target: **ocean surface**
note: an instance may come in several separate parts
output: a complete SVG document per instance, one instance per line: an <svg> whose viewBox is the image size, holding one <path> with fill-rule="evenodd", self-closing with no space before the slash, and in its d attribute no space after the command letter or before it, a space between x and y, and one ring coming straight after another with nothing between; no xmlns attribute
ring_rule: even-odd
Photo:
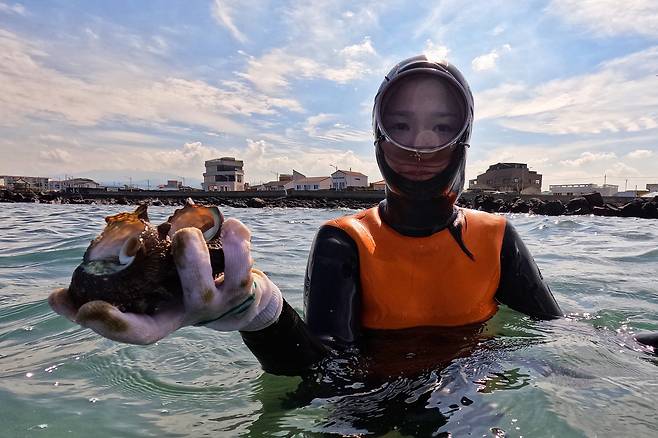
<svg viewBox="0 0 658 438"><path fill-rule="evenodd" d="M535 321L504 307L479 333L396 333L372 343L362 359L340 358L324 366L313 380L265 374L236 333L221 333L202 328L185 328L149 347L119 345L52 313L45 298L52 289L66 286L88 243L103 228L103 217L127 209L119 206L14 204L0 204L0 437L46 437L319 436L343 435L404 436L518 436L535 437L656 436L658 425L658 357L632 340L632 332L658 329L658 221L633 218L509 216L528 246L568 318L547 322ZM325 220L352 212L348 210L270 209L224 209L225 216L239 218L252 230L255 265L268 273L295 309L302 311L303 278L307 257L316 230ZM159 223L172 213L173 207L152 207L149 211L153 222Z"/></svg>

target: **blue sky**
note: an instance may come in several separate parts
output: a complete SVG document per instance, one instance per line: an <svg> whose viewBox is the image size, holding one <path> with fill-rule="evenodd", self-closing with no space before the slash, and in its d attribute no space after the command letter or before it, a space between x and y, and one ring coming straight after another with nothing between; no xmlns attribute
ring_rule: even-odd
<svg viewBox="0 0 658 438"><path fill-rule="evenodd" d="M441 1L427 2L379 1L53 1L15 2L0 0L0 173L60 177L67 175L84 176L107 182L161 184L167 179L184 179L193 186L201 182L204 160L229 155L245 160L246 181L254 183L275 179L276 173L290 173L293 168L309 176L329 175L335 167L362 171L374 181L380 178L374 158L370 122L371 101L384 74L399 60L420 53L447 59L462 70L475 94L476 120L467 166L467 177L473 178L498 161L525 162L544 176L544 185L564 183L608 182L631 188L658 181L658 4L654 0Z"/></svg>

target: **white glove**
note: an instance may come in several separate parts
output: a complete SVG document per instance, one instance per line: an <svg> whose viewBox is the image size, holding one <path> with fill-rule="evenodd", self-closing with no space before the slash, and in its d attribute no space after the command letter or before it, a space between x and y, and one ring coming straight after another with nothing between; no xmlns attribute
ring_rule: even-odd
<svg viewBox="0 0 658 438"><path fill-rule="evenodd" d="M201 231L196 228L185 228L176 232L172 239L172 250L183 291L183 303L166 303L153 315L125 313L105 301L91 301L77 309L70 300L66 289L60 289L49 295L49 303L56 312L81 325L90 328L104 337L121 342L144 345L154 343L181 327L191 325L202 325L220 331L231 331L235 330L252 331L263 329L277 320L281 312L283 299L278 287L262 272L252 268L253 262L250 252L250 231L240 221L230 218L223 223L220 235L225 259L225 270L217 279L213 279L209 253Z"/></svg>

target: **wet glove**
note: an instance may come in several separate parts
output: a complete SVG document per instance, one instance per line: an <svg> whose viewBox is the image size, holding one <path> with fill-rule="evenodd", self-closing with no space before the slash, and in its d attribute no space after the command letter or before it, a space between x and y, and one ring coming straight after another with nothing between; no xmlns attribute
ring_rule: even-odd
<svg viewBox="0 0 658 438"><path fill-rule="evenodd" d="M105 301L91 301L77 308L71 301L66 289L55 290L49 297L49 303L54 311L83 326L91 329L104 337L121 342L144 345L154 343L181 327L193 325L202 326L221 331L255 331L265 328L277 320L281 312L283 299L278 287L261 271L254 269L250 251L250 233L247 227L236 219L227 219L222 226L221 237L225 261L225 270L217 279L213 278L209 253L201 231L196 228L184 228L176 232L172 238L172 252L183 290L183 303L165 303L152 315L121 312L118 308Z"/></svg>

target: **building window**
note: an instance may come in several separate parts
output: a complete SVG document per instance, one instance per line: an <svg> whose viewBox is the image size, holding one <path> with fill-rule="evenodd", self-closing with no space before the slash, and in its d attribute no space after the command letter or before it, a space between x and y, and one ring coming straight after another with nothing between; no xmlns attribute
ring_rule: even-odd
<svg viewBox="0 0 658 438"><path fill-rule="evenodd" d="M241 183L242 181L242 175L237 175L237 182Z"/></svg>
<svg viewBox="0 0 658 438"><path fill-rule="evenodd" d="M319 189L319 185L314 185L314 189L317 190Z"/></svg>
<svg viewBox="0 0 658 438"><path fill-rule="evenodd" d="M239 169L240 168L236 166L222 165L217 165L216 168L217 171L234 171Z"/></svg>
<svg viewBox="0 0 658 438"><path fill-rule="evenodd" d="M360 178L355 177L355 181L360 181Z"/></svg>

